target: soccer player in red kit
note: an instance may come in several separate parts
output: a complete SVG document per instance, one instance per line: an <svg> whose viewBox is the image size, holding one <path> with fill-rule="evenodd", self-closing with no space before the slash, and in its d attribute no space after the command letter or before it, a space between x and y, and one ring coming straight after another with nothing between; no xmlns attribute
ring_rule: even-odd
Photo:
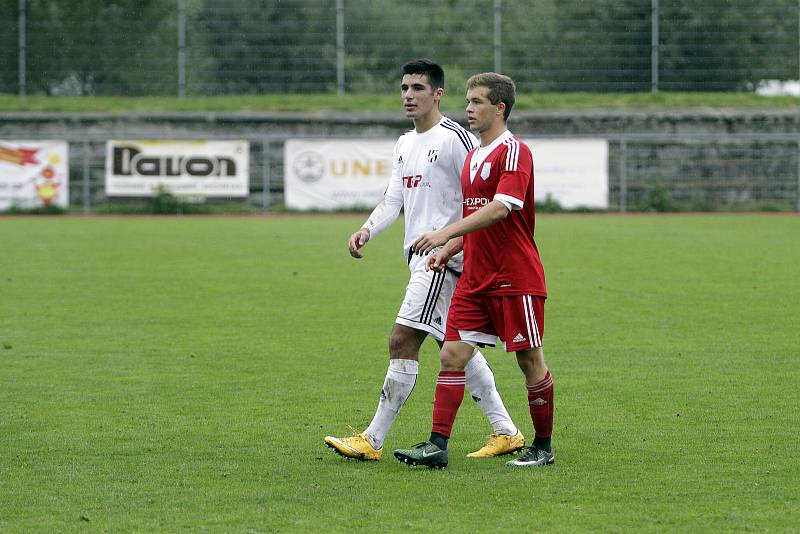
<svg viewBox="0 0 800 534"><path fill-rule="evenodd" d="M395 450L395 457L408 464L442 468L448 464L447 445L457 412L464 396L465 369L477 345L493 345L499 336L508 352L515 352L527 385L529 409L535 432L533 444L519 457L505 464L514 467L542 466L555 463L551 443L553 419L553 381L544 359L542 344L544 329L544 302L547 295L543 268L534 238L535 216L532 154L528 146L508 131L506 122L515 101L515 85L509 77L494 73L485 73L472 76L467 83L467 114L470 128L480 135L481 144L468 155L462 171L463 219L420 236L412 247L416 254L424 255L442 246L427 258L427 267L437 270L442 269L452 255L464 249L464 269L453 296L446 329L445 341L440 354L441 367L435 390L432 432L429 440L410 449Z"/></svg>

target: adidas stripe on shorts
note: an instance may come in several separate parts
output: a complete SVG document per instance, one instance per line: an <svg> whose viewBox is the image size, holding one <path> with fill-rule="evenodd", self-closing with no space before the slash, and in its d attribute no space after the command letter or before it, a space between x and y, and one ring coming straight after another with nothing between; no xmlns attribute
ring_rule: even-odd
<svg viewBox="0 0 800 534"><path fill-rule="evenodd" d="M544 330L544 305L545 297L530 295L481 296L466 294L459 292L453 296L446 332L445 341L461 341L473 345L485 345L494 346L498 336L503 341L507 352L511 352L541 347Z"/></svg>
<svg viewBox="0 0 800 534"><path fill-rule="evenodd" d="M411 274L404 299L396 318L396 323L426 332L439 341L443 341L448 317L448 311L459 275L450 269L446 269L442 271L425 271L425 261L415 261L415 265Z"/></svg>

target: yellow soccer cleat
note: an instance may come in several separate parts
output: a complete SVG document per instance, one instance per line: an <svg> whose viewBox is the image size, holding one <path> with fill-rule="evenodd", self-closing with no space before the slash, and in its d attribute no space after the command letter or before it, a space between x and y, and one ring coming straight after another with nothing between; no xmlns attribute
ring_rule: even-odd
<svg viewBox="0 0 800 534"><path fill-rule="evenodd" d="M522 449L525 444L525 438L519 430L515 436L491 434L488 438L487 442L482 448L477 451L467 454L467 457L474 458L486 458L499 456L513 453Z"/></svg>
<svg viewBox="0 0 800 534"><path fill-rule="evenodd" d="M324 439L325 444L339 454L346 457L364 461L375 461L380 460L382 454L383 448L375 449L363 433L359 433L349 437L339 438L327 435Z"/></svg>

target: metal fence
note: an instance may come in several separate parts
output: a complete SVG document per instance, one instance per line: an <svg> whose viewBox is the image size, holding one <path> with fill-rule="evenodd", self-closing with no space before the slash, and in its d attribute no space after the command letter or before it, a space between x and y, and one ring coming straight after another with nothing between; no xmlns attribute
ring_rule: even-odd
<svg viewBox="0 0 800 534"><path fill-rule="evenodd" d="M118 95L206 95L279 92L382 92L395 83L398 65L412 57L429 57L444 65L454 84L476 72L493 70L511 75L522 91L748 90L764 79L798 79L800 75L800 0L592 0L462 0L455 2L368 0L115 0L0 0L0 93Z"/></svg>
<svg viewBox="0 0 800 534"><path fill-rule="evenodd" d="M800 211L800 138L796 135L783 134L673 135L615 135L609 135L609 210L621 212L661 211ZM268 212L282 207L284 199L284 173L283 150L286 137L272 135L268 136L237 136L250 142L250 197L242 202L260 211ZM82 137L69 140L70 160L70 203L72 208L91 214L98 205L120 200L107 198L104 191L105 169L105 137ZM536 201L547 203L547 198Z"/></svg>

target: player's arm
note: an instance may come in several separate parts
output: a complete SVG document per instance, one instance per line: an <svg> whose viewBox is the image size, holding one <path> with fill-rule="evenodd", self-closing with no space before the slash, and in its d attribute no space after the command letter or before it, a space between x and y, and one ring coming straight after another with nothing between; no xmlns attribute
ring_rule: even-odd
<svg viewBox="0 0 800 534"><path fill-rule="evenodd" d="M426 270L431 270L431 269L439 271L445 269L450 259L463 250L463 237L457 237L450 240L442 247L434 253L428 256L425 264Z"/></svg>
<svg viewBox="0 0 800 534"><path fill-rule="evenodd" d="M388 196L388 190L383 200L379 203L359 230L352 234L348 241L348 249L352 257L360 259L363 255L360 250L371 238L390 226L398 218L402 205L402 197L398 205L396 198Z"/></svg>
<svg viewBox="0 0 800 534"><path fill-rule="evenodd" d="M412 245L412 250L419 255L425 255L433 249L446 244L450 240L492 225L506 218L510 210L505 202L498 200L493 200L467 217L451 224L439 230L422 234Z"/></svg>
<svg viewBox="0 0 800 534"><path fill-rule="evenodd" d="M511 210L523 208L525 193L531 182L533 170L532 155L526 145L520 145L524 150L516 151L516 156L510 169L502 169L500 174L498 187L493 200L472 214L435 232L424 233L411 247L418 254L425 254L437 246L442 245L450 239L490 226L506 218Z"/></svg>
<svg viewBox="0 0 800 534"><path fill-rule="evenodd" d="M351 256L358 259L363 258L360 249L373 237L390 226L398 217L403 206L403 199L402 170L397 163L399 140L393 152L393 168L389 183L382 200L374 209L360 229L351 235L348 241L348 249Z"/></svg>

